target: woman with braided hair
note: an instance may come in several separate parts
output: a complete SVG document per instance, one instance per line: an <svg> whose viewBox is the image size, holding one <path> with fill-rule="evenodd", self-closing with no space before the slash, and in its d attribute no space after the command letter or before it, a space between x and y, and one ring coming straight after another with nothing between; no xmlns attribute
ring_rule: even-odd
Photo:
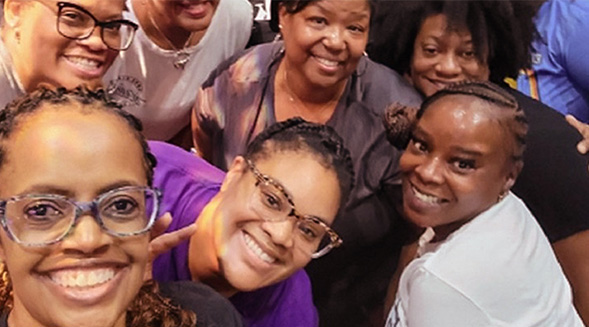
<svg viewBox="0 0 589 327"><path fill-rule="evenodd" d="M384 1L380 3L377 20L373 27L375 38L369 51L372 57L403 74L423 96L429 96L450 83L470 79L495 82L516 98L530 123L524 160L526 164L513 188L513 192L525 202L549 239L568 279L571 283L576 307L585 322L589 325L589 256L585 255L589 244L589 203L589 175L587 171L587 158L576 151L575 145L582 137L565 120L563 116L546 106L508 87L502 80L506 77L516 78L519 70L527 65L529 60L528 49L533 33L532 17L541 1L416 1ZM589 136L587 129L583 134ZM583 150L581 141L579 150Z"/></svg>
<svg viewBox="0 0 589 327"><path fill-rule="evenodd" d="M148 260L149 231L158 215L159 192L151 187L155 162L142 135L140 122L107 100L103 90L93 91L80 87L75 89L37 90L17 99L0 112L0 178L2 182L0 193L0 326L121 327L146 327L241 326L240 318L227 301L205 286L168 284L160 286L153 281L143 282ZM198 307L201 301L208 309L223 313L215 316Z"/></svg>
<svg viewBox="0 0 589 327"><path fill-rule="evenodd" d="M523 166L523 156L528 125L523 111L514 97L496 85L486 82L468 82L450 85L425 100L410 127L409 142L400 160L403 183L403 209L406 219L425 230L419 241L418 256L403 270L395 302L385 326L453 327L474 326L584 326L573 305L571 290L546 237L525 204L510 191ZM398 129L388 137L397 143L406 143L397 138L408 134Z"/></svg>
<svg viewBox="0 0 589 327"><path fill-rule="evenodd" d="M196 230L187 242L156 258L153 271L155 280L194 280L207 284L228 298L242 315L246 326L266 327L285 326L318 326L318 319L311 294L311 284L303 269L312 259L322 257L343 242L331 227L341 204L345 203L353 185L354 175L351 157L342 140L330 126L306 122L300 118L293 118L271 125L255 137L244 152L233 160L226 174L201 158L172 145L154 141L149 144L158 161L153 184L164 191L162 209L171 213L174 218L170 230L178 230L195 222Z"/></svg>

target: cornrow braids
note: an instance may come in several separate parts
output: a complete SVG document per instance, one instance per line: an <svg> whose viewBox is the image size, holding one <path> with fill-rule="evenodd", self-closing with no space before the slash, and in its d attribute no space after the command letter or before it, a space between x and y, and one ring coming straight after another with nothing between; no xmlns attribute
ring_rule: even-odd
<svg viewBox="0 0 589 327"><path fill-rule="evenodd" d="M308 122L299 117L295 117L284 121L273 124L256 136L248 146L244 156L254 161L258 159L271 156L274 151L282 151L307 152L320 158L320 163L327 168L333 169L336 173L340 187L341 199L342 206L345 203L354 185L354 172L353 165L350 153L343 143L342 139L332 127L325 125Z"/></svg>
<svg viewBox="0 0 589 327"><path fill-rule="evenodd" d="M106 91L102 89L94 90L89 89L85 86L79 86L73 89L67 89L62 87L55 89L43 86L38 89L14 100L5 107L0 113L0 170L5 160L6 152L6 142L24 119L32 114L45 105L58 106L62 106L68 104L80 104L71 108L77 108L81 111L101 110L111 112L125 121L141 146L143 151L143 159L148 184L151 185L153 178L153 170L156 164L156 159L150 152L145 139L142 134L142 124L136 117L121 109L121 106L110 100Z"/></svg>
<svg viewBox="0 0 589 327"><path fill-rule="evenodd" d="M463 81L448 86L425 99L420 108L413 116L411 113L412 109L397 105L390 106L385 113L385 125L389 142L398 147L406 147L412 130L427 109L436 101L448 95L462 95L473 96L497 107L502 109L506 115L506 119L501 119L500 123L504 124L507 130L513 134L515 141L515 148L512 157L513 161L519 161L523 160L523 153L525 149L525 139L528 128L527 120L523 111L516 99L506 91L500 87L490 82L482 81ZM401 121L400 126L392 126L399 122Z"/></svg>

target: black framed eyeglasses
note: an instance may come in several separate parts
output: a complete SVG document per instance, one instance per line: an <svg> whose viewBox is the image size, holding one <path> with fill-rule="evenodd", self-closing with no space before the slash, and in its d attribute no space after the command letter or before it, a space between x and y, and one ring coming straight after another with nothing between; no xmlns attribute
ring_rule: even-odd
<svg viewBox="0 0 589 327"><path fill-rule="evenodd" d="M137 235L147 232L152 226L158 214L161 194L158 190L147 187L135 186L128 186L111 190L100 195L91 202L78 202L61 195L51 194L31 194L13 197L6 200L0 200L0 223L11 239L21 245L35 247L51 245L64 239L73 229L79 218L86 214L91 214L99 225L106 233L118 237L123 237Z"/></svg>
<svg viewBox="0 0 589 327"><path fill-rule="evenodd" d="M327 254L330 250L341 245L342 241L335 231L330 228L323 220L317 217L309 215L303 215L298 212L291 197L281 184L276 182L270 177L260 172L251 160L246 159L246 163L256 179L256 190L252 196L250 203L252 210L258 214L264 221L283 221L291 217L296 219L295 231L294 236L296 246L315 259Z"/></svg>
<svg viewBox="0 0 589 327"><path fill-rule="evenodd" d="M138 25L130 21L124 19L120 19L107 21L100 21L93 16L89 11L78 5L67 2L57 2L57 20L56 24L57 30L64 37L74 40L82 40L91 36L96 27L100 27L100 35L102 40L107 47L113 50L119 51L128 49L132 43L135 33L138 28ZM41 0L35 0L48 7L50 5Z"/></svg>

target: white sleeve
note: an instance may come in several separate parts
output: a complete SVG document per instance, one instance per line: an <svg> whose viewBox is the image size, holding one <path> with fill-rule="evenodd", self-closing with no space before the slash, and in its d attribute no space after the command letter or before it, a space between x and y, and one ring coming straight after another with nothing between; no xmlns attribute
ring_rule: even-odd
<svg viewBox="0 0 589 327"><path fill-rule="evenodd" d="M431 273L423 269L418 269L411 277L408 281L407 296L408 301L407 306L406 320L409 327L470 327L475 326L479 327L492 325L489 317L474 303L464 294Z"/></svg>

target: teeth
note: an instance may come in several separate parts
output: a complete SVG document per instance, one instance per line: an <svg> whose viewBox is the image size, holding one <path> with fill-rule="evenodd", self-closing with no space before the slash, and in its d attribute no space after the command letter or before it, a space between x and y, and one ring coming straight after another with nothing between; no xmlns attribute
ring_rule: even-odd
<svg viewBox="0 0 589 327"><path fill-rule="evenodd" d="M414 187L412 187L413 190L415 195L420 201L431 204L437 204L442 202L442 200L440 198L426 194L420 192Z"/></svg>
<svg viewBox="0 0 589 327"><path fill-rule="evenodd" d="M90 287L105 283L113 278L115 274L114 269L95 269L93 270L64 270L52 273L50 277L56 283L64 287Z"/></svg>
<svg viewBox="0 0 589 327"><path fill-rule="evenodd" d="M253 251L259 258L268 263L274 263L277 259L273 258L262 250L258 245L248 234L244 234L245 242L249 249Z"/></svg>
<svg viewBox="0 0 589 327"><path fill-rule="evenodd" d="M334 67L338 65L338 62L336 61L329 60L324 58L316 57L315 57L317 60L318 61L324 65L332 67Z"/></svg>
<svg viewBox="0 0 589 327"><path fill-rule="evenodd" d="M70 56L66 58L71 62L86 69L95 69L99 67L100 66L100 62L86 58L82 57L81 57Z"/></svg>

